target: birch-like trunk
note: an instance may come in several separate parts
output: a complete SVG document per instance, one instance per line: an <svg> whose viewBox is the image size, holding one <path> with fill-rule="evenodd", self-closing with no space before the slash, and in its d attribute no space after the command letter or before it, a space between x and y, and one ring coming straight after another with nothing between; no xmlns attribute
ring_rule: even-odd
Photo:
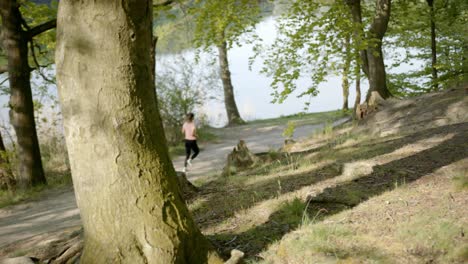
<svg viewBox="0 0 468 264"><path fill-rule="evenodd" d="M231 74L229 68L227 53L227 45L226 41L222 41L218 46L218 52L220 68L220 73L222 81L224 93L225 105L227 115L228 119L228 126L231 125L241 124L244 123L240 115L235 101L234 90L231 79Z"/></svg>

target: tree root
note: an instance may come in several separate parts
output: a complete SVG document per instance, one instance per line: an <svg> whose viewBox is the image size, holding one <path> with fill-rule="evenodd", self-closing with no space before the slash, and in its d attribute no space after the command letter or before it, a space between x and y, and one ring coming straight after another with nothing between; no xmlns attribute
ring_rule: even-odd
<svg viewBox="0 0 468 264"><path fill-rule="evenodd" d="M242 260L244 256L244 253L236 249L234 249L231 251L231 255L230 259L225 262L225 264L237 264L241 263Z"/></svg>

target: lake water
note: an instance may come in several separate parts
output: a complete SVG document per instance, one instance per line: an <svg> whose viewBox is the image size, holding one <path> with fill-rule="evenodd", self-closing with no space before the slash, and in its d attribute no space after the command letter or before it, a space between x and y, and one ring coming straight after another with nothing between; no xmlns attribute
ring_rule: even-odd
<svg viewBox="0 0 468 264"><path fill-rule="evenodd" d="M306 77L298 82L298 93L292 94L283 104L273 104L271 94L272 90L270 87L271 79L259 73L262 63L259 58L253 66L252 70L249 70L249 59L253 54L251 45L245 45L241 47L235 47L229 50L228 55L237 105L241 115L246 120L261 119L293 114L303 112L305 104L310 98L303 98L299 99L295 96L308 86L309 82ZM341 77L330 76L327 81L319 86L319 94L310 100L310 106L307 112L317 112L333 110L342 108L342 98ZM211 124L215 126L221 126L226 124L226 115L223 103L222 101L210 101L199 110L207 115ZM276 35L276 29L274 17L269 17L260 23L257 27L257 34L267 43L271 43L274 39ZM8 123L8 111L6 107L8 100L8 96L1 96L0 103L3 107L0 113L4 123ZM354 85L350 89L349 103L351 107L355 97ZM164 55L164 60L170 63L171 58L177 55ZM364 95L367 90L367 83L364 81L361 88ZM51 87L52 94L56 94L55 87ZM188 52L188 54L193 54L193 52Z"/></svg>
<svg viewBox="0 0 468 264"><path fill-rule="evenodd" d="M273 104L271 94L272 90L270 86L272 79L265 76L259 73L261 67L263 63L261 59L257 59L251 70L249 70L249 59L253 54L252 45L246 45L239 47L235 47L228 51L228 56L234 89L235 96L238 108L243 119L248 120L269 118L298 113L304 110L305 103L310 101L310 106L306 112L318 112L341 109L343 100L341 82L341 77L333 76L329 76L327 81L319 86L319 92L318 96L311 98L297 98L298 94L308 87L310 81L306 78L301 79L298 83L298 87L297 92L291 95L286 101L281 104ZM221 126L226 123L226 114L223 102L211 102L200 109L201 112L207 114L212 125ZM272 43L276 35L276 29L275 20L272 16L258 24L256 32L266 43ZM351 108L355 98L354 84L350 88L349 104ZM361 85L362 94L366 94L368 87L367 82L363 81ZM164 58L165 63L171 60L171 57L177 57L177 55L165 55ZM193 52L186 52L186 57L193 57Z"/></svg>

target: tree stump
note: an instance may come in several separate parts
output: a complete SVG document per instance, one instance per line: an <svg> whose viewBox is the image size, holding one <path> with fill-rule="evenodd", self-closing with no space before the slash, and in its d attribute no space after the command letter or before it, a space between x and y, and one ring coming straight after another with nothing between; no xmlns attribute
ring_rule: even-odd
<svg viewBox="0 0 468 264"><path fill-rule="evenodd" d="M253 154L247 147L244 140L240 140L237 146L233 150L227 157L227 161L226 165L223 170L223 176L229 176L239 171L244 170L250 167L258 161L258 157Z"/></svg>
<svg viewBox="0 0 468 264"><path fill-rule="evenodd" d="M198 191L197 187L194 186L191 182L187 180L186 175L185 173L177 171L177 177L180 188L182 192L182 195L185 200L189 200L189 199L194 197Z"/></svg>

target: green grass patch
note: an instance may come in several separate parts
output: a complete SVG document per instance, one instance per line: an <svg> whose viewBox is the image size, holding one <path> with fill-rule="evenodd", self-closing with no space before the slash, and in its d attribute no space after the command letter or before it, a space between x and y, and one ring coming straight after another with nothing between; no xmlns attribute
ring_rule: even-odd
<svg viewBox="0 0 468 264"><path fill-rule="evenodd" d="M200 142L205 142L203 143L211 142L215 142L219 137L213 132L213 128L207 127L202 127L197 130L198 135L198 138Z"/></svg>
<svg viewBox="0 0 468 264"><path fill-rule="evenodd" d="M184 144L178 144L180 145L170 146L169 147L169 154L171 158L178 157L176 156L181 156L185 155L185 148Z"/></svg>
<svg viewBox="0 0 468 264"><path fill-rule="evenodd" d="M438 263L444 263L463 262L468 260L468 248L462 234L463 228L454 221L442 217L436 212L425 215L416 217L408 224L402 224L398 234L399 238L408 246L408 252L416 257L430 261L434 261Z"/></svg>
<svg viewBox="0 0 468 264"><path fill-rule="evenodd" d="M337 225L311 224L302 227L299 232L294 233L290 235L279 244L274 255L267 256L266 260L260 263L308 263L313 259L315 263L335 263L338 261L346 261L342 263L361 263L364 261L367 263L389 263L386 257L370 246L356 244L360 239L354 232L344 227Z"/></svg>
<svg viewBox="0 0 468 264"><path fill-rule="evenodd" d="M275 215L275 221L292 225L296 225L303 222L306 208L306 204L301 200L298 198L296 198L290 202L287 203L282 206Z"/></svg>
<svg viewBox="0 0 468 264"><path fill-rule="evenodd" d="M264 119L260 119L247 122L248 125L278 125L285 124L291 121L295 122L296 125L316 124L321 123L327 122L331 122L335 121L344 117L348 117L349 115L348 113L341 110L334 110L332 111L323 112L315 113L301 113L290 115L285 116L281 116L277 118Z"/></svg>
<svg viewBox="0 0 468 264"><path fill-rule="evenodd" d="M32 200L37 199L40 195L47 188L45 185L41 185L32 188L28 190L18 190L14 191L6 190L0 190L0 208L2 208L8 206L17 204L28 200Z"/></svg>
<svg viewBox="0 0 468 264"><path fill-rule="evenodd" d="M33 187L27 190L21 190L19 189L14 191L6 190L0 190L0 209L7 206L14 205L26 201L38 199L44 191L69 187L72 186L72 180L71 176L69 172L64 173L50 172L46 174L48 185L41 185Z"/></svg>
<svg viewBox="0 0 468 264"><path fill-rule="evenodd" d="M457 175L453 178L453 184L455 189L459 191L466 190L468 190L468 173L467 171L463 171L461 174Z"/></svg>

